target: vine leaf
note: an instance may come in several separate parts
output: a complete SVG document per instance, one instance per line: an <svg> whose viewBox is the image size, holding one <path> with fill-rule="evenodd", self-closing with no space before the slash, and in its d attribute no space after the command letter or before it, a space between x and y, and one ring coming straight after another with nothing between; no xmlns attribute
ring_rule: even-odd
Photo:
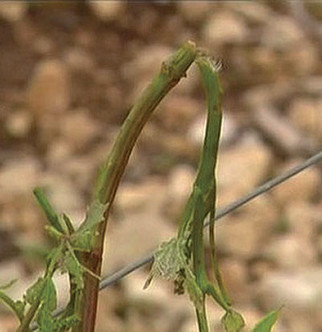
<svg viewBox="0 0 322 332"><path fill-rule="evenodd" d="M237 312L233 310L229 311L228 310L224 316L223 315L222 322L223 324L226 332L239 332L245 325L245 323L243 317Z"/></svg>
<svg viewBox="0 0 322 332"><path fill-rule="evenodd" d="M273 327L277 321L279 314L281 309L277 310L272 311L265 316L265 317L260 320L258 324L254 327L253 332L271 332L273 328Z"/></svg>
<svg viewBox="0 0 322 332"><path fill-rule="evenodd" d="M179 294L188 293L189 297L194 304L196 308L201 309L203 305L203 294L195 279L195 277L188 263L189 260L186 253L186 241L180 237L178 238L173 238L167 242L164 242L154 254L154 262L147 280L143 288L147 288L150 284L153 278L153 277L162 278L168 280L174 281L175 289L174 293Z"/></svg>
<svg viewBox="0 0 322 332"><path fill-rule="evenodd" d="M86 218L80 227L76 232L72 234L71 239L71 244L75 250L84 251L88 252L92 249L95 242L95 237L96 227L100 222L104 221L104 214L107 209L109 204L103 204L97 199L91 203L89 207Z"/></svg>

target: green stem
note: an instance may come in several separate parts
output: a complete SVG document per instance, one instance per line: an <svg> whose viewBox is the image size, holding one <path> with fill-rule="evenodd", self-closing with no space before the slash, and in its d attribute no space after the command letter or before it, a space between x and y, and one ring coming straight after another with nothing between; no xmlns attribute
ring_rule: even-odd
<svg viewBox="0 0 322 332"><path fill-rule="evenodd" d="M185 76L187 70L194 61L196 54L196 49L195 44L191 42L187 42L167 61L162 64L161 71L143 93L133 107L121 128L107 160L104 164L99 173L94 192L94 199L98 199L103 204L109 203L105 216L105 220L98 227L94 247L91 253L85 253L81 255L81 263L94 273L100 276L101 268L102 256L105 233L110 208L114 199L116 191L134 145L143 127L156 107L167 93L178 83L181 78ZM75 332L93 332L95 325L98 291L99 283L98 279L86 273L85 278L85 284L84 295L81 301L77 306L80 310L79 315L82 321L72 330Z"/></svg>
<svg viewBox="0 0 322 332"><path fill-rule="evenodd" d="M211 212L210 217L209 234L209 238L211 254L211 263L214 273L215 279L217 283L218 287L218 291L219 291L224 301L229 307L233 304L224 284L217 256L216 246L215 239L215 213L214 208Z"/></svg>
<svg viewBox="0 0 322 332"><path fill-rule="evenodd" d="M1 291L0 292L0 297L1 301L2 301L13 311L20 321L21 322L23 318L23 315L17 309L15 303L15 301L11 299L11 298Z"/></svg>
<svg viewBox="0 0 322 332"><path fill-rule="evenodd" d="M196 313L198 325L199 332L207 332L209 331L207 318L205 306L205 298L204 296L203 302L203 306L201 310L196 309Z"/></svg>

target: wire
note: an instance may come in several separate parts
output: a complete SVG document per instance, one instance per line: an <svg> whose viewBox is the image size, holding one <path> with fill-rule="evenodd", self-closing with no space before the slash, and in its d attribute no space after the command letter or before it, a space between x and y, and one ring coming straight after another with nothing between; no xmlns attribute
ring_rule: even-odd
<svg viewBox="0 0 322 332"><path fill-rule="evenodd" d="M252 200L257 197L289 179L297 174L314 165L322 161L322 150L301 164L270 180L258 187L252 192L240 199L228 205L224 208L219 211L216 215L216 220L221 218ZM148 263L153 261L153 252L146 256L132 263L110 275L103 278L103 279L100 283L100 290L108 287ZM205 227L209 225L209 221L205 223Z"/></svg>
<svg viewBox="0 0 322 332"><path fill-rule="evenodd" d="M223 217L264 193L284 182L308 168L322 161L322 151L318 152L318 153L311 157L301 164L300 164L280 175L268 181L262 185L258 187L252 192L230 204L216 213L216 220L217 220ZM121 279L143 266L153 261L153 251L146 256L134 262L129 264L123 268L115 272L108 276L104 277L100 283L99 288L101 290L106 288L112 285ZM63 312L63 309L59 309L55 312L55 316L56 316ZM31 328L32 331L36 330L37 328L36 324L33 324ZM205 223L205 227L209 226L209 221Z"/></svg>

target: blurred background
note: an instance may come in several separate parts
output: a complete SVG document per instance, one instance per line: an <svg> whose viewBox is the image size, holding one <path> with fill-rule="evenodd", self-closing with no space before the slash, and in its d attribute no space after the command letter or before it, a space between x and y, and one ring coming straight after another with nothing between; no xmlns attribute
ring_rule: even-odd
<svg viewBox="0 0 322 332"><path fill-rule="evenodd" d="M53 244L44 230L45 220L31 193L34 186L43 186L57 209L70 215L76 225L83 220L98 167L105 158L116 135L131 106L142 90L158 71L161 63L186 40L192 40L222 61L223 67L221 74L224 88L224 122L218 168L218 205L219 209L250 192L257 186L304 160L322 149L322 23L322 4L318 2L250 1L215 2L189 1L128 2L122 1L29 3L21 1L0 3L0 286L15 278L19 280L6 291L16 299L38 277L44 266L43 256ZM316 165L224 218L218 224L218 247L224 278L236 306L244 314L250 328L267 312L285 305L275 332L322 332L322 214L321 165ZM205 99L197 69L193 66L186 77L163 101L144 129L136 145L117 195L108 228L103 270L105 276L147 254L175 234L178 220L194 179L203 137L205 118ZM149 268L144 267L100 293L97 331L171 331L192 332L197 330L193 309L186 296L173 296L173 285L163 281L154 281L148 290L142 290ZM17 323L4 306L0 304L0 331L14 331ZM209 317L214 331L221 331L220 322L222 311L209 300ZM66 277L57 275L57 283L61 304L66 303Z"/></svg>

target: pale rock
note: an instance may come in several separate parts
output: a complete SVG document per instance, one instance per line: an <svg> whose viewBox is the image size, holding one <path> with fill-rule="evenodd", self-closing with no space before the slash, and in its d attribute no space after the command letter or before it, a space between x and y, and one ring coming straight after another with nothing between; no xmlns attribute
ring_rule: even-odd
<svg viewBox="0 0 322 332"><path fill-rule="evenodd" d="M24 2L5 2L0 5L0 16L10 22L14 23L24 18L25 15L28 9L28 4Z"/></svg>
<svg viewBox="0 0 322 332"><path fill-rule="evenodd" d="M76 156L74 155L69 158L65 158L64 162L62 158L59 166L65 172L82 191L86 192L88 189L93 187L93 182L97 175L99 167L98 161L93 159L91 154L87 155Z"/></svg>
<svg viewBox="0 0 322 332"><path fill-rule="evenodd" d="M200 151L200 146L192 143L189 139L189 133L184 135L163 130L160 126L156 126L153 122L148 122L144 128L138 142L138 145L146 150L151 151L158 151L159 153L164 159L156 165L159 169L164 170L164 167L169 167L174 160L180 160L180 158L187 160L191 160L195 161L199 159ZM166 139L160 139L160 137L166 137Z"/></svg>
<svg viewBox="0 0 322 332"><path fill-rule="evenodd" d="M280 236L272 239L268 245L263 251L264 257L272 261L277 265L280 270L289 270L293 271L314 265L317 261L317 252L310 241L297 235L291 234Z"/></svg>
<svg viewBox="0 0 322 332"><path fill-rule="evenodd" d="M46 158L49 163L52 167L56 167L59 166L62 168L64 167L64 163L68 160L73 153L72 152L72 148L69 142L62 139L56 139L52 141L46 154Z"/></svg>
<svg viewBox="0 0 322 332"><path fill-rule="evenodd" d="M11 312L10 313L2 315L1 313L0 328L0 330L4 332L12 332L16 331L18 326L16 317L13 316Z"/></svg>
<svg viewBox="0 0 322 332"><path fill-rule="evenodd" d="M132 261L147 254L152 250L155 250L163 241L167 241L170 237L174 236L176 231L163 215L166 187L160 179L151 177L153 178L146 178L146 181L130 188L125 184L120 186L114 205L117 220L111 221L111 227L108 232L109 235L107 241L103 266L103 271L114 271Z"/></svg>
<svg viewBox="0 0 322 332"><path fill-rule="evenodd" d="M189 125L196 117L196 116L202 112L202 107L199 102L194 99L188 97L184 97L177 95L171 95L162 102L156 116L165 128L173 131L180 132L186 132Z"/></svg>
<svg viewBox="0 0 322 332"><path fill-rule="evenodd" d="M46 36L42 36L40 35L36 37L38 38L34 38L32 46L34 51L43 57L50 57L55 51L55 41Z"/></svg>
<svg viewBox="0 0 322 332"><path fill-rule="evenodd" d="M256 292L258 301L266 308L277 308L283 305L288 309L298 313L305 312L311 312L312 314L316 310L321 310L322 296L322 269L319 267L309 268L311 269L306 268L301 271L279 272L272 273L266 276L259 284Z"/></svg>
<svg viewBox="0 0 322 332"><path fill-rule="evenodd" d="M301 47L295 47L286 54L285 55L285 67L290 68L294 76L301 76L311 74L316 72L316 70L320 63L320 55L318 50L314 44L310 40L306 40L301 42Z"/></svg>
<svg viewBox="0 0 322 332"><path fill-rule="evenodd" d="M41 165L36 159L32 158L22 158L19 160L15 160L9 161L2 166L0 172L0 184L1 192L7 195L11 193L16 194L27 193L31 193L32 190L36 185L39 179L41 172Z"/></svg>
<svg viewBox="0 0 322 332"><path fill-rule="evenodd" d="M10 296L14 296L17 291L17 287L19 289L18 280L21 280L25 278L25 274L22 262L17 259L11 259L10 261L2 262L1 263L0 285L3 286L9 283L13 280L17 280L17 282L13 283L11 286L4 290L6 294L10 294ZM1 304L0 308L2 309L3 307Z"/></svg>
<svg viewBox="0 0 322 332"><path fill-rule="evenodd" d="M148 324L143 325L145 326L150 325L149 331L169 331L174 326L180 326L180 323L185 319L194 315L192 306L187 297L187 295L181 296L173 294L173 283L162 280L154 280L148 289L143 290L142 288L148 276L146 273L136 273L125 279L123 283L124 289L130 308L131 314L135 315L139 312L145 312L146 314L143 322ZM167 305L171 302L171 306Z"/></svg>
<svg viewBox="0 0 322 332"><path fill-rule="evenodd" d="M312 75L299 80L299 89L300 87L302 93L307 93L314 96L320 97L322 92L322 76L316 75Z"/></svg>
<svg viewBox="0 0 322 332"><path fill-rule="evenodd" d="M230 11L218 11L210 16L207 21L203 28L202 33L203 38L205 42L215 45L220 45L230 43L239 43L244 42L247 40L249 32L246 24L243 18L236 14Z"/></svg>
<svg viewBox="0 0 322 332"><path fill-rule="evenodd" d="M176 220L182 213L185 205L192 190L193 183L195 176L196 171L191 167L187 165L179 165L171 169L168 179L168 187L166 197L165 210L167 214L171 220Z"/></svg>
<svg viewBox="0 0 322 332"><path fill-rule="evenodd" d="M318 194L320 186L321 180L319 168L311 167L290 179L272 190L272 196L275 200L280 206L284 206L292 202L310 201ZM298 160L292 160L287 163L283 165L282 169L277 170L277 174L281 174L286 171L299 164L301 162Z"/></svg>
<svg viewBox="0 0 322 332"><path fill-rule="evenodd" d="M160 71L162 63L169 58L173 50L169 47L165 45L156 44L145 47L138 53L133 60L125 64L122 69L122 75L132 83L135 81L133 92L131 94L130 101L134 101L142 92L157 74Z"/></svg>
<svg viewBox="0 0 322 332"><path fill-rule="evenodd" d="M194 2L186 1L181 1L176 3L179 12L180 13L178 14L183 16L185 20L191 23L197 23L201 22L213 11L212 9L213 5L209 2L203 1Z"/></svg>
<svg viewBox="0 0 322 332"><path fill-rule="evenodd" d="M75 47L67 50L65 54L65 62L69 67L70 68L76 71L87 71L89 72L94 69L95 64L93 59L90 54L87 53L84 49Z"/></svg>
<svg viewBox="0 0 322 332"><path fill-rule="evenodd" d="M321 215L321 209L318 205L312 204L305 202L290 202L284 209L284 215L287 221L289 229L291 233L301 237L304 239L311 240L315 237L318 228Z"/></svg>
<svg viewBox="0 0 322 332"><path fill-rule="evenodd" d="M74 151L80 151L88 146L98 135L101 129L101 124L93 119L85 110L80 109L73 112L66 113L60 121L59 134L62 140L67 141Z"/></svg>
<svg viewBox="0 0 322 332"><path fill-rule="evenodd" d="M26 100L29 107L36 116L43 116L48 113L51 114L58 114L67 110L70 103L70 81L68 72L65 64L59 60L44 60L37 65L30 79L26 92Z"/></svg>
<svg viewBox="0 0 322 332"><path fill-rule="evenodd" d="M98 332L112 331L115 332L123 332L125 323L121 316L115 314L115 310L121 308L125 305L124 300L125 302L123 291L117 287L111 287L106 290L101 291L98 300L98 304L97 313L98 311L97 319L97 323L94 329Z"/></svg>
<svg viewBox="0 0 322 332"><path fill-rule="evenodd" d="M232 296L234 303L243 301L247 299L249 295L248 278L248 272L246 264L242 260L238 260L233 258L227 258L219 262L223 278L225 287L227 288L228 293Z"/></svg>
<svg viewBox="0 0 322 332"><path fill-rule="evenodd" d="M91 1L89 4L92 10L97 17L102 20L105 21L110 22L108 21L113 21L119 18L125 8L125 3L122 1Z"/></svg>
<svg viewBox="0 0 322 332"><path fill-rule="evenodd" d="M6 120L5 125L6 129L10 136L17 138L21 138L26 137L29 133L31 129L32 123L32 118L30 113L24 110L20 110L16 112L14 112L9 114L8 118Z"/></svg>
<svg viewBox="0 0 322 332"><path fill-rule="evenodd" d="M272 235L278 220L278 211L270 198L265 196L263 196L258 198L235 213L227 215L221 224L219 221L217 228L217 242L219 250L225 254L232 255L244 259L250 259L255 257L267 244L271 235Z"/></svg>
<svg viewBox="0 0 322 332"><path fill-rule="evenodd" d="M275 270L272 262L270 262L267 260L262 259L260 260L256 260L250 265L249 272L250 275L253 280L260 280L264 277L270 273Z"/></svg>
<svg viewBox="0 0 322 332"><path fill-rule="evenodd" d="M246 140L237 145L231 147L220 151L218 161L218 170L217 174L218 184L218 201L221 206L229 203L233 200L237 199L254 189L258 185L263 182L270 170L273 160L273 155L270 149L261 143L256 142L257 138L253 140Z"/></svg>
<svg viewBox="0 0 322 332"><path fill-rule="evenodd" d="M274 14L273 11L271 11L269 7L262 3L258 2L245 2L239 3L228 2L224 5L233 11L238 13L239 15L244 16L247 21L252 23L259 24L263 24L268 22Z"/></svg>
<svg viewBox="0 0 322 332"><path fill-rule="evenodd" d="M39 184L45 191L48 197L52 204L57 210L59 213L63 212L70 216L76 227L77 227L85 216L85 212L84 208L85 206L82 195L77 189L71 179L65 175L52 172L48 172L39 180Z"/></svg>
<svg viewBox="0 0 322 332"><path fill-rule="evenodd" d="M293 100L288 110L289 119L296 127L302 130L308 134L322 142L322 100L316 100L309 98L305 98L297 98Z"/></svg>
<svg viewBox="0 0 322 332"><path fill-rule="evenodd" d="M295 20L287 16L279 16L275 15L270 19L268 23L265 27L262 34L261 38L261 42L263 46L278 50L283 51L301 44L305 37L302 29L297 25Z"/></svg>
<svg viewBox="0 0 322 332"><path fill-rule="evenodd" d="M263 106L253 111L253 121L261 132L263 136L267 138L270 142L276 146L278 150L288 155L296 155L306 153L312 154L317 147L316 142L308 137L303 137L302 133L288 121L288 119L270 105Z"/></svg>
<svg viewBox="0 0 322 332"><path fill-rule="evenodd" d="M30 190L24 193L20 192L6 192L5 195L0 194L0 200L5 208L1 212L1 224L7 229L15 233L21 233L30 241L37 241L43 238L44 233L43 230L45 218L41 213L41 211L32 194L32 187Z"/></svg>

